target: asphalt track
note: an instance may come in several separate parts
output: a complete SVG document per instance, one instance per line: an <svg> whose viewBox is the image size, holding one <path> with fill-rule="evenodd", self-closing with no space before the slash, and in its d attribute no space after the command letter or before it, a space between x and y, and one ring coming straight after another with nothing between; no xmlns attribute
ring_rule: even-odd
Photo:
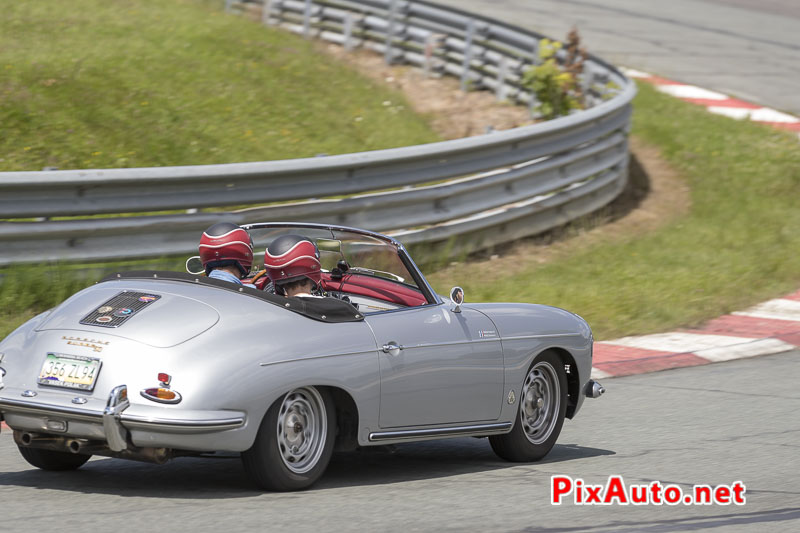
<svg viewBox="0 0 800 533"><path fill-rule="evenodd" d="M0 531L45 531L57 524L58 531L191 531L195 533L224 531L503 531L588 532L755 531L800 531L800 479L797 458L800 451L800 390L797 379L800 351L783 354L606 380L607 394L598 400L588 401L574 421L567 422L557 445L543 463L516 465L497 460L485 439L456 439L399 446L392 452L385 449L336 455L325 477L310 491L289 494L259 493L251 489L238 459L179 459L162 466L97 457L76 472L52 473L32 469L18 454L8 430L0 434ZM567 475L592 483L604 483L611 474L623 475L626 483L676 483L685 490L694 484L730 484L740 479L746 486L745 506L576 506L569 500L559 506L549 505L550 475Z"/></svg>
<svg viewBox="0 0 800 533"><path fill-rule="evenodd" d="M542 33L556 39L563 39L573 26L577 27L589 51L608 61L720 92L796 115L800 113L800 30L800 3L796 0L672 0L663 2L635 0L436 0L436 2L513 23Z"/></svg>

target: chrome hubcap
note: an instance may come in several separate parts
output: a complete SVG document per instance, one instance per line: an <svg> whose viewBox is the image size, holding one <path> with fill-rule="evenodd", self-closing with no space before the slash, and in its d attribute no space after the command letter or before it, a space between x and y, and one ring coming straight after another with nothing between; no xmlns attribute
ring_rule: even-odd
<svg viewBox="0 0 800 533"><path fill-rule="evenodd" d="M551 435L556 423L560 407L561 395L557 372L553 366L546 362L540 362L533 367L527 376L522 391L522 404L520 410L520 420L526 436L532 444L541 444Z"/></svg>
<svg viewBox="0 0 800 533"><path fill-rule="evenodd" d="M298 474L306 473L316 465L323 451L327 432L327 419L323 399L317 390L313 388L300 388L289 392L283 399L278 416L277 427L277 440L282 460L285 466L291 471Z"/></svg>

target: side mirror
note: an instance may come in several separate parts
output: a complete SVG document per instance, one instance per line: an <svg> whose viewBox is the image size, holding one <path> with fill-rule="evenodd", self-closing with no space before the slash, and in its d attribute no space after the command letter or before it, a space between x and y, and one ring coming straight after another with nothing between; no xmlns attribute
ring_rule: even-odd
<svg viewBox="0 0 800 533"><path fill-rule="evenodd" d="M195 275L199 275L204 273L205 269L199 256L194 256L187 259L185 264L185 268L188 273Z"/></svg>
<svg viewBox="0 0 800 533"><path fill-rule="evenodd" d="M450 294L450 298L454 305L452 309L454 313L461 313L461 306L464 301L464 291L461 287L457 286L451 289Z"/></svg>

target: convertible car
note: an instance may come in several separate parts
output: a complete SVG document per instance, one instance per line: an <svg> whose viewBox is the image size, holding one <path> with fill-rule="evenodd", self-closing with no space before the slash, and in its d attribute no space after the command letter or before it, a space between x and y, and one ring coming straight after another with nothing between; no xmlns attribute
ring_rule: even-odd
<svg viewBox="0 0 800 533"><path fill-rule="evenodd" d="M368 231L328 225L287 223L263 223L244 226L260 251L280 235L301 234L315 242L321 254L323 298L287 298L262 289L268 280L261 272L252 275L253 288L202 276L187 262L188 273L141 271L113 274L27 322L0 343L0 420L5 420L24 459L42 470L76 470L94 455L162 463L176 457L238 452L252 481L264 489L285 491L307 488L322 475L334 450L461 436L487 437L497 455L509 461L537 461L551 450L566 418L574 418L586 397L598 397L605 389L590 378L593 334L585 321L569 311L541 305L510 303L467 303L459 286L447 298L434 292L402 245L394 239Z"/></svg>

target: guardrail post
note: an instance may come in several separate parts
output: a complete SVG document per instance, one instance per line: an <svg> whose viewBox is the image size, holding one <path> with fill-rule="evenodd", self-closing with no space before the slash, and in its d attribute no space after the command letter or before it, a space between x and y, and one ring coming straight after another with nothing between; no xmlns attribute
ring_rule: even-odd
<svg viewBox="0 0 800 533"><path fill-rule="evenodd" d="M270 25L270 16L272 9L274 0L264 0L262 7L262 24L266 25Z"/></svg>
<svg viewBox="0 0 800 533"><path fill-rule="evenodd" d="M425 41L423 70L425 78L429 78L431 73L432 67L432 62L435 49L435 34L429 33L426 37Z"/></svg>
<svg viewBox="0 0 800 533"><path fill-rule="evenodd" d="M310 37L310 28L311 10L312 0L305 0L304 14L303 19L303 34L304 38L309 39Z"/></svg>
<svg viewBox="0 0 800 533"><path fill-rule="evenodd" d="M467 91L468 87L470 67L472 60L472 51L475 29L475 23L474 19L469 19L467 26L464 55L462 66L461 81L461 91Z"/></svg>
<svg viewBox="0 0 800 533"><path fill-rule="evenodd" d="M506 100L507 90L505 83L505 81L508 75L508 59L506 56L502 56L499 63L497 73L497 86L495 90L497 102Z"/></svg>
<svg viewBox="0 0 800 533"><path fill-rule="evenodd" d="M345 50L349 52L353 50L354 44L353 46L352 36L354 23L353 18L353 14L350 12L346 12L344 20L344 37L343 46Z"/></svg>
<svg viewBox="0 0 800 533"><path fill-rule="evenodd" d="M390 0L389 5L389 14L386 40L385 47L384 61L388 65L393 62L393 45L395 29L395 25L397 12L397 0Z"/></svg>

